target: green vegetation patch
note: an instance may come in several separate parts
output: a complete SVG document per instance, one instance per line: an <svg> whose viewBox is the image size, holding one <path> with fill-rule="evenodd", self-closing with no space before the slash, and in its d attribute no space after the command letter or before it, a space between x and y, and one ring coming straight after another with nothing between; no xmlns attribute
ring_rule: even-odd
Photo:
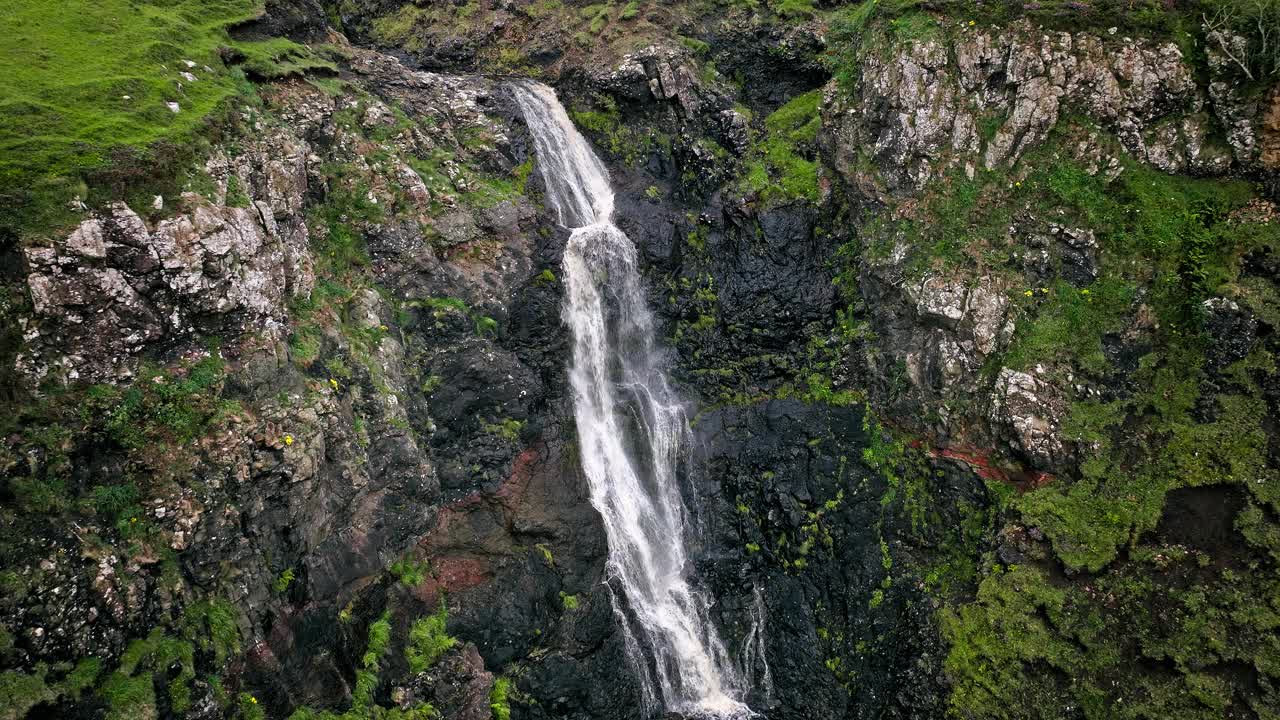
<svg viewBox="0 0 1280 720"><path fill-rule="evenodd" d="M414 622L410 629L408 641L405 648L405 658L411 672L420 673L430 668L449 650L457 644L457 640L447 633L447 608L443 601L437 611Z"/></svg>
<svg viewBox="0 0 1280 720"><path fill-rule="evenodd" d="M183 168L173 167L193 160L210 116L232 97L252 92L243 72L270 78L332 64L305 47L280 38L254 42L232 40L227 27L256 18L261 10L261 0L30 0L0 4L0 18L8 37L0 51L0 196L15 214L19 227L39 227L64 221L65 203L73 195L95 197L89 191L117 194L154 181L157 172L174 174ZM218 51L224 47L244 65L243 70L227 65ZM100 176L110 165L113 175Z"/></svg>
<svg viewBox="0 0 1280 720"><path fill-rule="evenodd" d="M633 122L624 122L616 101L608 95L598 95L593 100L593 105L586 107L574 107L569 110L569 114L574 122L601 150L633 167L637 166L652 152L658 149L670 150L670 138L662 133L647 130Z"/></svg>
<svg viewBox="0 0 1280 720"><path fill-rule="evenodd" d="M1274 717L1280 698L1273 689L1280 676L1280 585L1273 573L1207 569L1207 557L1181 547L1143 547L1128 564L1081 584L1062 585L1034 566L997 567L982 581L975 603L942 612L942 630L951 645L944 667L956 686L950 703L957 716L999 718L1138 718L1171 717L1209 720L1238 714ZM1258 686L1242 693L1241 676L1257 674Z"/></svg>
<svg viewBox="0 0 1280 720"><path fill-rule="evenodd" d="M495 680L489 696L491 710L494 720L510 720L510 696L512 692L512 681L504 676L499 676Z"/></svg>
<svg viewBox="0 0 1280 720"><path fill-rule="evenodd" d="M743 181L745 191L756 194L764 201L801 199L816 203L819 199L818 178L818 163L815 157L815 140L822 123L819 111L821 90L813 90L794 97L765 119L765 136L757 143L752 156L745 163Z"/></svg>

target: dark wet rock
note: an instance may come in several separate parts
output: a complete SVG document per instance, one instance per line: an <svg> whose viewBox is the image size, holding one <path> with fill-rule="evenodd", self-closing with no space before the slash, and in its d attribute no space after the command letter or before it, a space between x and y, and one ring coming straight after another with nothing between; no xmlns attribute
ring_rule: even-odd
<svg viewBox="0 0 1280 720"><path fill-rule="evenodd" d="M927 717L942 710L941 660L944 652L933 625L929 598L905 578L886 589L882 541L894 554L915 552L895 539L907 529L898 518L880 514L883 479L857 461L866 442L860 411L774 400L763 404L714 411L700 416L697 429L707 468L695 490L707 543L703 553L721 553L707 579L714 596L722 598L720 611L736 653L752 627L753 587L762 588L767 627L765 652L774 691L766 698L762 664L750 668L757 707L769 708L769 718L843 717ZM933 492L952 501L982 497L981 483L970 473L954 466L939 470ZM854 688L843 687L838 679L846 673L861 680Z"/></svg>
<svg viewBox="0 0 1280 720"><path fill-rule="evenodd" d="M462 648L449 653L427 672L413 679L408 686L393 692L393 698L403 709L409 709L420 703L430 704L443 717L460 720L489 720L492 716L489 699L489 694L493 686L494 676L485 669L485 663L473 645L467 644Z"/></svg>
<svg viewBox="0 0 1280 720"><path fill-rule="evenodd" d="M287 37L295 41L309 43L326 41L330 32L324 8L319 0L267 0L264 10L259 18L233 28L232 33L236 38L255 39L277 37Z"/></svg>
<svg viewBox="0 0 1280 720"><path fill-rule="evenodd" d="M1231 300L1219 297L1204 300L1201 304L1205 317L1204 321L1207 332L1213 340L1209 348L1209 367L1217 372L1234 362L1246 358L1257 344L1258 323L1250 312Z"/></svg>

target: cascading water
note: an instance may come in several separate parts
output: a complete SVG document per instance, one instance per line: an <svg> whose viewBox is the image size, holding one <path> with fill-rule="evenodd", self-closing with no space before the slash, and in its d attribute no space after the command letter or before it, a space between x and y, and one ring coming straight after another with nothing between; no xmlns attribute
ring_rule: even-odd
<svg viewBox="0 0 1280 720"><path fill-rule="evenodd" d="M570 374L582 466L589 483L592 502L603 518L609 547L608 574L630 657L640 677L650 712L665 710L693 716L746 717L753 714L740 699L745 690L709 615L708 600L691 585L685 542L687 519L676 471L689 431L682 404L662 371L652 323L640 284L634 243L611 222L614 198L605 168L568 117L551 88L523 81L513 91L533 137L548 199L562 225L573 230L562 258L566 291L563 314L574 340Z"/></svg>

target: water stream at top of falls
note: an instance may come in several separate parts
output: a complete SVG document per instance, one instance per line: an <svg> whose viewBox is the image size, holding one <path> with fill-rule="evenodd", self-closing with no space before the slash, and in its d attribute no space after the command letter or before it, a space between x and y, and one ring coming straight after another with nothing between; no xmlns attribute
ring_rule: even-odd
<svg viewBox="0 0 1280 720"><path fill-rule="evenodd" d="M685 544L689 523L676 472L690 432L682 403L669 385L655 340L654 323L642 291L634 243L612 223L614 196L605 167L573 124L551 88L531 81L514 84L514 94L532 134L548 203L571 234L562 258L566 293L562 315L574 338L570 374L582 468L589 483L591 499L603 519L609 549L607 571L617 617L650 714L666 711L692 716L727 718L754 715L741 699L747 691L709 615L709 600L690 583L691 564Z"/></svg>

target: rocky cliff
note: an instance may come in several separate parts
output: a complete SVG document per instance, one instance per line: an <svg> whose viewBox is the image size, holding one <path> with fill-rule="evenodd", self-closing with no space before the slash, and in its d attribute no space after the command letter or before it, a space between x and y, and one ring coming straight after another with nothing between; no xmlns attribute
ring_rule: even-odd
<svg viewBox="0 0 1280 720"><path fill-rule="evenodd" d="M1276 240L1280 92L1253 35L1196 6L1013 7L880 1L827 8L804 3L565 5L558 2L425 5L374 0L276 0L232 23L210 62L165 66L177 84L240 82L182 163L157 144L153 177L99 169L53 210L3 225L4 484L0 486L0 718L636 718L639 696L605 580L605 537L581 476L567 381L559 260L568 234L542 205L543 173L504 76L548 80L611 168L618 224L640 247L648 289L698 441L683 478L700 533L689 549L727 644L753 685L747 701L767 718L1271 717L1280 713L1280 623Z"/></svg>

